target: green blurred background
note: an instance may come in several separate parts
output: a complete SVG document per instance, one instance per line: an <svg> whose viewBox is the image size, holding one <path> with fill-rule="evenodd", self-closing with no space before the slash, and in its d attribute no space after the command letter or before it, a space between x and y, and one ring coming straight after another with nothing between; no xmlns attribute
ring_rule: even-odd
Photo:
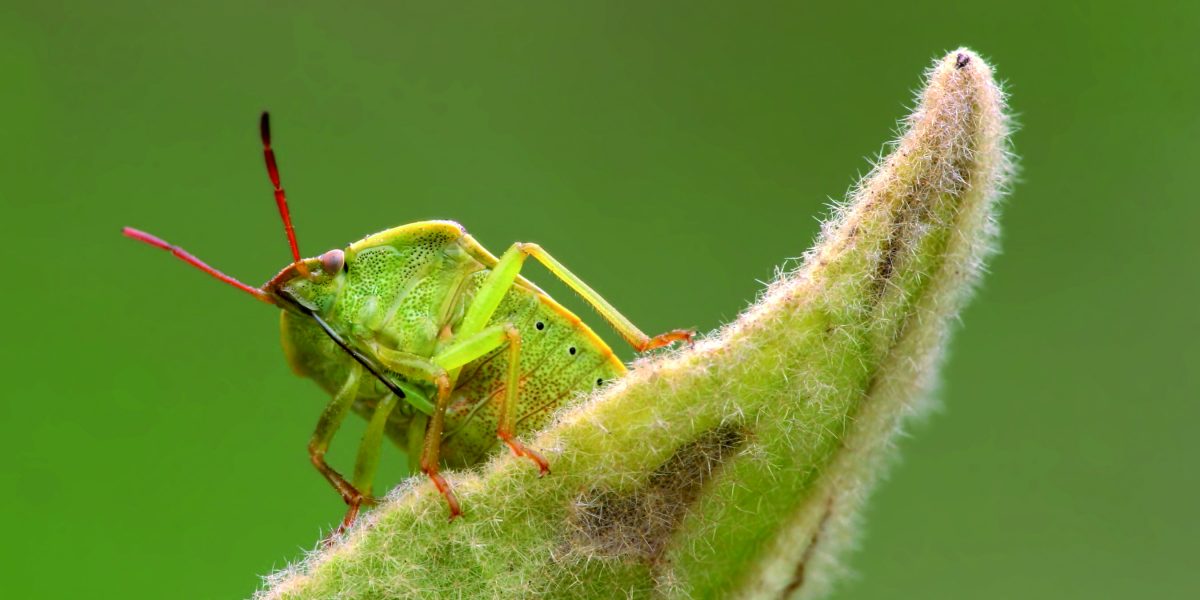
<svg viewBox="0 0 1200 600"><path fill-rule="evenodd" d="M298 558L342 513L342 504L310 466L303 450L325 398L315 385L291 375L281 356L275 311L119 234L124 224L155 232L253 284L265 280L289 260L256 140L258 110L269 108L302 248L310 256L383 228L426 218L457 219L496 252L518 239L542 243L650 332L685 325L708 330L736 316L783 261L808 247L831 198L839 198L892 134L931 60L962 43L990 57L1012 95L1023 176L1003 213L1003 249L956 337L939 394L943 407L902 442L904 457L871 500L855 579L840 587L840 598L1177 598L1199 591L1196 424L1200 417L1196 163L1200 157L1200 10L1195 3L904 2L888 9L842 3L616 5L596 3L332 6L327 3L212 2L190 8L157 2L12 4L0 6L0 228L7 272L3 294L3 568L6 597L236 597L251 594L262 576ZM335 442L334 462L348 468L362 424L355 422ZM394 451L383 459L389 485L398 479L402 460Z"/></svg>

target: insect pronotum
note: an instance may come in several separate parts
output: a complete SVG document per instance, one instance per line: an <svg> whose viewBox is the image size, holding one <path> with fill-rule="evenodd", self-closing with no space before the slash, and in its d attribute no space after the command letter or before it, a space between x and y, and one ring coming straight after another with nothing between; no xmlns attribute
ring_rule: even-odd
<svg viewBox="0 0 1200 600"><path fill-rule="evenodd" d="M586 391L624 373L625 367L587 325L518 273L527 257L533 257L584 299L638 352L692 339L690 330L675 330L653 337L647 336L603 298L535 243L514 243L498 259L453 221L424 221L389 229L313 258L301 258L271 143L268 113L262 113L260 125L265 161L294 261L259 288L250 286L213 268L181 248L140 230L124 228L124 235L165 250L214 277L281 309L282 340L287 361L296 373L313 379L333 397L322 413L307 448L311 461L349 506L338 532L352 524L362 505L372 503L372 486L384 434L404 449L444 497L452 520L462 512L452 489L439 472L440 465L463 466L486 459L499 438L516 455L532 460L543 475L550 471L546 459L515 436L541 427L556 408L578 391ZM337 428L352 409L368 419L352 478L346 478L327 463L324 457Z"/></svg>

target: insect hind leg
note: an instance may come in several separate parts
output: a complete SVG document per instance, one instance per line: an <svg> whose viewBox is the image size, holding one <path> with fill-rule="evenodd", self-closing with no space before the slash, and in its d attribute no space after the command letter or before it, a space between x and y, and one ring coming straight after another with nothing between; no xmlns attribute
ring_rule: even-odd
<svg viewBox="0 0 1200 600"><path fill-rule="evenodd" d="M618 334L638 352L643 352L669 345L677 341L690 343L695 334L694 330L678 329L654 336L647 335L590 286L537 244L533 243L515 243L498 259L494 258L472 238L465 236L468 251L493 269L487 283L493 283L498 296L502 296L517 277L526 257L533 257L555 276L573 290L616 330ZM500 301L500 297L490 298L486 297L482 288L477 294L476 303L479 309L473 304L464 321L464 329L470 326L482 327Z"/></svg>

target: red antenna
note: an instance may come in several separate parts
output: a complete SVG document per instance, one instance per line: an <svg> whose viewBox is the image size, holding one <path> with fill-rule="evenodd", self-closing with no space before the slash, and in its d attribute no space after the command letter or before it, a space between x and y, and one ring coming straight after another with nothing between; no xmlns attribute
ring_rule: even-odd
<svg viewBox="0 0 1200 600"><path fill-rule="evenodd" d="M268 293L261 289L246 284L210 266L180 247L171 244L153 235L126 226L122 232L125 236L165 250L184 261L216 278L234 287L251 294L261 301L274 304Z"/></svg>
<svg viewBox="0 0 1200 600"><path fill-rule="evenodd" d="M271 143L269 119L269 113L265 111L261 114L260 130L264 151L264 156L268 173L274 188L274 194L276 202L288 239L294 263L302 275L308 274L299 252L298 245L290 215L285 192L281 185L275 155L271 147Z"/></svg>
<svg viewBox="0 0 1200 600"><path fill-rule="evenodd" d="M309 276L308 271L301 258L284 190L281 186L275 156L270 144L269 114L265 110L261 115L260 130L267 170L274 188L275 200L287 234L295 268L303 276ZM243 283L210 266L185 250L148 233L125 226L123 235L161 249L167 250L178 258L207 273L215 278L246 292L265 302L274 304L273 299L267 291Z"/></svg>

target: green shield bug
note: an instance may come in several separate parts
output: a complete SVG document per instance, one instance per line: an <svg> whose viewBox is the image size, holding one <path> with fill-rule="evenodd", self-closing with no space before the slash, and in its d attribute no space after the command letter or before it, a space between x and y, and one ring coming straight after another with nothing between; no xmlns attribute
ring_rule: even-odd
<svg viewBox="0 0 1200 600"><path fill-rule="evenodd" d="M139 230L124 228L124 235L165 250L214 277L281 309L282 340L286 357L295 373L313 379L333 397L322 413L307 448L312 462L349 506L339 531L352 524L362 505L372 503L371 488L384 435L398 444L444 496L452 520L462 511L439 467L474 465L489 456L499 438L515 455L529 458L543 474L550 472L547 461L515 436L541 427L557 407L577 392L586 391L624 373L625 367L587 325L519 273L526 258L533 257L584 299L638 352L692 339L692 331L678 330L648 337L591 288L536 244L516 243L498 258L452 221L424 221L389 229L313 258L301 258L270 140L269 117L264 111L260 124L266 166L294 261L261 287L251 287L213 268L181 248ZM323 458L338 427L352 409L367 418L368 425L359 447L353 476L348 479L332 468Z"/></svg>

